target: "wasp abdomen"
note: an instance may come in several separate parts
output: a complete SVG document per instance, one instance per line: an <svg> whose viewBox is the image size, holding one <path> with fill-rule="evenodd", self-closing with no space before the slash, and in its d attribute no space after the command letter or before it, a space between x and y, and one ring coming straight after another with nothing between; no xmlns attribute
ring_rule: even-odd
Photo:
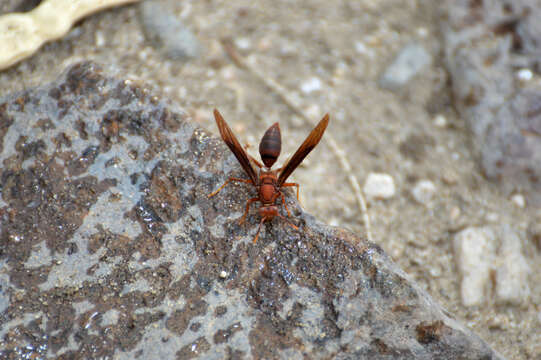
<svg viewBox="0 0 541 360"><path fill-rule="evenodd" d="M267 129L262 138L260 143L259 150L261 158L266 167L269 168L275 163L280 154L281 150L281 134L279 125L277 122Z"/></svg>

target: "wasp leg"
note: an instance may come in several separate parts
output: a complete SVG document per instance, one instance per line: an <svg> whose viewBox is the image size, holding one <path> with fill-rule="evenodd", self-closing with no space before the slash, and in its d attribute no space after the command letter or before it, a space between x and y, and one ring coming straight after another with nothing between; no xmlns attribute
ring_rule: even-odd
<svg viewBox="0 0 541 360"><path fill-rule="evenodd" d="M233 181L238 182L242 182L250 184L253 184L252 180L248 179L236 178L229 178L226 182L215 191L213 192L208 195L208 198L212 197L219 193L227 184Z"/></svg>
<svg viewBox="0 0 541 360"><path fill-rule="evenodd" d="M254 245L257 242L261 228L263 223L266 219L266 217L263 217L260 222L258 229L253 241Z"/></svg>
<svg viewBox="0 0 541 360"><path fill-rule="evenodd" d="M250 155L248 155L250 159L254 164L260 168L264 167L263 166L261 163L252 156Z"/></svg>
<svg viewBox="0 0 541 360"><path fill-rule="evenodd" d="M285 197L283 193L281 191L280 194L282 200L282 204L286 210L289 218L290 216L291 218L291 214L286 204Z"/></svg>
<svg viewBox="0 0 541 360"><path fill-rule="evenodd" d="M297 188L296 193L298 202L299 200L300 202L299 197L299 184L297 183L283 183L281 187L293 187L293 186Z"/></svg>
<svg viewBox="0 0 541 360"><path fill-rule="evenodd" d="M285 217L282 215L278 213L278 216L284 220L285 220L287 224L294 228L296 230L300 229Z"/></svg>
<svg viewBox="0 0 541 360"><path fill-rule="evenodd" d="M243 224L249 212L249 208L251 204L252 203L259 200L259 198L257 197L253 198L252 198L247 201L246 206L245 212L241 219L240 218L239 224Z"/></svg>

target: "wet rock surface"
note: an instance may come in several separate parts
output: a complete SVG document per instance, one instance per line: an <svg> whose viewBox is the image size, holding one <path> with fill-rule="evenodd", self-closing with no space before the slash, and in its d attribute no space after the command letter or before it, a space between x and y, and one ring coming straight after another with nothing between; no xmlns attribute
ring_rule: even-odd
<svg viewBox="0 0 541 360"><path fill-rule="evenodd" d="M0 358L89 358L215 358L401 358L482 359L501 358L478 337L459 324L403 273L378 247L346 231L326 226L303 211L289 195L298 232L277 219L266 225L256 245L251 242L259 221L254 210L245 226L237 224L253 189L232 185L210 200L206 196L230 175L242 176L241 168L221 141L187 122L182 111L164 103L136 84L112 78L92 62L74 65L54 83L0 99L1 190L0 211Z"/></svg>
<svg viewBox="0 0 541 360"><path fill-rule="evenodd" d="M541 91L539 85L539 56L541 49L539 34L539 19L541 15L539 1L532 0L506 1L447 1L444 6L446 21L442 22L442 31L446 40L445 60L452 79L455 102L460 112L468 122L474 137L472 142L478 155L479 162L485 175L489 178L500 182L508 192L523 188L529 190L532 201L537 205L541 204Z"/></svg>

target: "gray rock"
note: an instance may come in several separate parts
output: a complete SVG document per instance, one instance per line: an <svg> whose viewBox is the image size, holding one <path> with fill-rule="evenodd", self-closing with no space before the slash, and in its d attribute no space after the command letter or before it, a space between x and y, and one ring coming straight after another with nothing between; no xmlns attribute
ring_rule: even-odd
<svg viewBox="0 0 541 360"><path fill-rule="evenodd" d="M384 72L379 81L381 87L392 90L397 90L405 85L416 75L432 63L432 55L426 51L423 46L414 43L406 46L401 50L394 61Z"/></svg>
<svg viewBox="0 0 541 360"><path fill-rule="evenodd" d="M478 306L486 303L489 298L502 305L521 305L529 300L530 292L528 277L532 271L528 261L522 253L522 242L517 231L506 225L495 226L469 227L456 234L453 244L457 266L462 278L461 287L461 293L462 301L465 306Z"/></svg>
<svg viewBox="0 0 541 360"><path fill-rule="evenodd" d="M516 71L521 68L538 69L541 50L541 40L538 29L541 10L538 0L519 0L511 2L500 0L480 2L472 6L472 1L445 1L445 17L447 21L442 22L442 30L445 40L445 61L452 78L454 98L457 108L468 123L473 133L473 143L484 173L488 178L500 182L508 193L523 188L530 191L527 198L537 205L541 204L541 90L536 81L517 81Z"/></svg>
<svg viewBox="0 0 541 360"><path fill-rule="evenodd" d="M25 12L30 11L39 5L43 0L5 0L0 3L0 15L2 14L14 12Z"/></svg>
<svg viewBox="0 0 541 360"><path fill-rule="evenodd" d="M453 243L454 250L457 267L461 275L461 297L462 303L466 306L476 306L484 304L487 296L490 292L490 275L494 268L496 257L495 253L496 245L496 234L494 230L489 227L469 227L456 234Z"/></svg>
<svg viewBox="0 0 541 360"><path fill-rule="evenodd" d="M155 48L163 52L169 58L175 60L184 60L197 57L200 51L200 46L198 40L190 30L168 9L161 3L157 1L142 1L139 7L142 26L148 42Z"/></svg>
<svg viewBox="0 0 541 360"><path fill-rule="evenodd" d="M172 109L137 85L108 77L95 63L76 64L55 82L0 99L0 159L1 163L0 242L1 285L0 358L207 358L306 358L501 359L486 343L454 320L399 269L379 247L344 230L328 227L302 211L291 192L287 194L298 231L279 219L266 224L256 245L252 241L259 219L255 212L242 227L237 223L253 190L248 187L227 187L217 196L208 200L207 195L231 175L243 176L242 170L224 143L186 121L181 111Z"/></svg>
<svg viewBox="0 0 541 360"><path fill-rule="evenodd" d="M495 280L496 286L495 293L497 302L504 305L508 304L517 305L527 303L531 293L528 281L528 278L531 272L531 268L528 261L522 251L522 242L516 231L508 227L504 227L500 233L501 239L501 245L499 251L499 255L501 259L495 273Z"/></svg>

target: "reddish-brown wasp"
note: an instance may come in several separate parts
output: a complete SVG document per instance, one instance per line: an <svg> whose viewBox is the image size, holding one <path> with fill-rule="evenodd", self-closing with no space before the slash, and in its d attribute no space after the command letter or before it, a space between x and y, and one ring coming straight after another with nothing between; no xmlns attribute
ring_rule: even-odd
<svg viewBox="0 0 541 360"><path fill-rule="evenodd" d="M284 166L276 170L270 169L276 161L281 151L281 136L279 124L275 123L264 133L259 146L259 150L263 165L245 151L219 112L215 108L214 116L222 138L233 153L250 179L234 178L229 178L220 188L208 195L209 198L215 195L225 187L228 183L233 181L251 184L257 188L258 196L248 200L244 214L240 221L241 225L245 220L251 204L257 201L262 203L259 209L261 220L253 243L257 241L263 222L270 221L277 216L287 221L289 225L298 230L298 228L280 214L276 202L279 197L290 218L291 214L286 204L284 195L280 188L296 186L297 190L297 200L299 192L299 184L285 182L290 175L319 142L329 122L329 117L327 113ZM260 169L258 174L252 163Z"/></svg>

